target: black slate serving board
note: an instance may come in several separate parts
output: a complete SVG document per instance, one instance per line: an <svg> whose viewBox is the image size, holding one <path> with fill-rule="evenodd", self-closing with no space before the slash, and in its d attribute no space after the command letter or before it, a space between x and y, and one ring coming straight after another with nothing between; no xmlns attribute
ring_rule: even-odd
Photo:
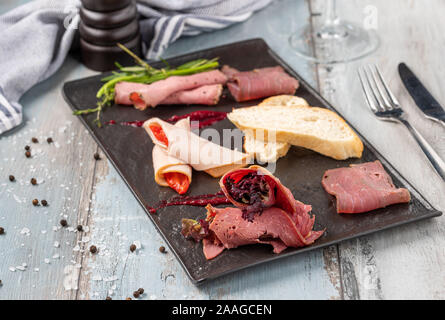
<svg viewBox="0 0 445 320"><path fill-rule="evenodd" d="M176 256L193 282L197 283L265 262L328 246L346 240L419 220L440 216L442 213L436 210L361 136L365 146L362 159L353 159L345 161L336 161L308 150L292 147L287 156L279 160L275 174L285 186L291 189L296 199L313 206L313 212L316 216L315 230L327 229L324 235L311 246L299 249L290 248L279 255L273 254L271 247L266 245L251 245L224 252L213 260L207 262L202 252L202 245L184 239L180 232L181 219L204 217L205 208L183 206L166 208L153 215L148 212L147 206L154 206L160 201L176 195L171 189L158 186L154 181L151 155L153 145L144 129L117 125L111 125L98 128L93 122L95 115L87 115L80 118L129 187ZM321 180L325 170L371 161L380 160L393 179L395 186L409 188L413 199L410 204L396 205L369 213L352 215L338 215L335 209L335 198L327 194L322 187ZM280 65L300 81L301 85L296 94L306 99L310 105L336 110L312 88L294 71L273 52L262 39L252 39L184 55L167 60L171 66L175 66L197 58L209 58L219 57L221 65L227 64L241 70ZM220 111L229 111L234 107L254 105L259 101L238 104L227 94L216 107L191 106L161 106L141 112L131 107L121 106L114 106L104 111L102 119L104 123L109 120L124 121L143 120L153 117L165 118L204 109ZM64 97L73 110L85 109L94 106L96 102L96 93L101 85L101 75L65 83L63 89ZM219 191L218 181L205 173L194 172L189 194L194 195L213 193ZM217 130L234 127L229 120L225 120L214 125Z"/></svg>

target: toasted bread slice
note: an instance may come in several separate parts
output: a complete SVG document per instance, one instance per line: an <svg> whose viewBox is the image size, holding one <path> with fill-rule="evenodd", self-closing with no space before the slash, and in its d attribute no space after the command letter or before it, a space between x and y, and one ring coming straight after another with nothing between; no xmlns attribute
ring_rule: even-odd
<svg viewBox="0 0 445 320"><path fill-rule="evenodd" d="M266 99L262 101L259 105L260 106L309 106L309 105L306 100L300 97L289 95L280 95L278 96L274 96Z"/></svg>
<svg viewBox="0 0 445 320"><path fill-rule="evenodd" d="M235 109L227 116L240 130L245 131L251 130L256 138L261 137L267 140L270 133L275 134L276 141L290 144L310 149L326 156L339 160L343 160L354 157L361 158L363 150L363 144L360 139L355 133L340 116L330 110L316 107L300 106L257 106L253 107Z"/></svg>

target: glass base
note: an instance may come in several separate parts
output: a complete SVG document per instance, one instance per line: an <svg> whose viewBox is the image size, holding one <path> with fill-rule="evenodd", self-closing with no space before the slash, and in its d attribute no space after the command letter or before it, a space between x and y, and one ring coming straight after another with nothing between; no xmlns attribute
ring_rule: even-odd
<svg viewBox="0 0 445 320"><path fill-rule="evenodd" d="M321 64L330 64L350 62L364 57L375 51L379 45L379 39L377 35L374 31L368 31L352 23L336 21L332 23L325 25L318 30L312 28L314 26L308 25L303 27L290 36L289 41L290 45L298 55L310 61Z"/></svg>

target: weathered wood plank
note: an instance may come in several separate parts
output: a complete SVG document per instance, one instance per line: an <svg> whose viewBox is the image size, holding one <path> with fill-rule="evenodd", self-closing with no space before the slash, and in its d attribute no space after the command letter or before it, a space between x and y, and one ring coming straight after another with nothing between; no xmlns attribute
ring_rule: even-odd
<svg viewBox="0 0 445 320"><path fill-rule="evenodd" d="M81 221L82 213L89 203L95 162L92 155L97 146L78 121L72 116L61 95L61 87L64 81L92 73L79 66L76 60L69 58L61 70L49 80L37 86L27 93L21 101L24 106L25 123L23 127L16 131L0 138L0 225L6 229L6 234L0 237L0 277L4 285L0 288L0 299L66 299L73 298L72 291L66 291L63 284L66 277L63 269L78 259L79 252L73 250L80 235L70 229L60 229L59 220L66 219L71 227L76 227ZM31 202L34 198L48 200L49 207L34 207ZM25 145L31 146L32 158L25 158ZM12 183L7 179L10 174L14 175L18 181ZM39 185L33 186L29 183L32 177L36 178ZM31 143L31 137L38 137L39 144ZM26 262L25 272L16 268ZM52 137L55 143L47 144L46 137ZM10 271L9 267L14 267L16 271Z"/></svg>
<svg viewBox="0 0 445 320"><path fill-rule="evenodd" d="M445 210L445 184L434 172L428 161L406 129L399 125L378 121L369 111L365 103L358 80L356 71L359 66L366 63L378 63L389 83L399 99L405 111L409 114L411 122L445 159L445 136L443 126L424 118L407 93L401 82L397 72L397 64L404 61L416 71L439 101L445 104L445 93L441 89L445 84L442 75L445 71L442 61L441 46L441 34L445 27L441 14L445 8L443 1L430 1L426 7L422 2L404 0L384 1L380 0L371 2L378 12L378 32L383 43L377 52L363 61L326 68L320 67L319 72L321 92L417 189L439 210ZM444 269L445 255L443 234L445 226L445 217L406 226L348 242L340 245L340 260L342 283L345 299L410 299L423 298L443 299L445 292ZM365 18L364 8L370 4L368 1L358 0L354 1L339 1L340 15L359 23ZM325 2L320 0L313 0L312 4L317 11Z"/></svg>

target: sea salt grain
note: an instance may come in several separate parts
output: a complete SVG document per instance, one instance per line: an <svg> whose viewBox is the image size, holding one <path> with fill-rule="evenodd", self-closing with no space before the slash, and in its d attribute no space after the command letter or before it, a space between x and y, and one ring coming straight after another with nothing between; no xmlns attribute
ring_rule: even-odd
<svg viewBox="0 0 445 320"><path fill-rule="evenodd" d="M23 228L20 232L20 234L28 236L30 235L30 231L29 229L25 227L26 228Z"/></svg>

